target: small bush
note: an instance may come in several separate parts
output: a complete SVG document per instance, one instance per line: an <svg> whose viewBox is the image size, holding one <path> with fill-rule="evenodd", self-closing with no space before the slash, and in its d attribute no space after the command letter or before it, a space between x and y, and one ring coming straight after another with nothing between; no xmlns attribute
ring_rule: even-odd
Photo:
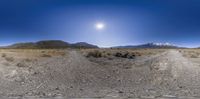
<svg viewBox="0 0 200 99"><path fill-rule="evenodd" d="M20 67L26 67L26 65L22 62L19 63L15 66Z"/></svg>
<svg viewBox="0 0 200 99"><path fill-rule="evenodd" d="M127 57L127 58L132 59L136 57L135 53L130 53ZM140 56L139 54L138 56Z"/></svg>
<svg viewBox="0 0 200 99"><path fill-rule="evenodd" d="M5 57L6 61L13 62L14 60L14 58L12 57Z"/></svg>
<svg viewBox="0 0 200 99"><path fill-rule="evenodd" d="M93 57L98 58L102 57L102 53L100 51L96 50L95 51L89 52L87 55L87 57Z"/></svg>
<svg viewBox="0 0 200 99"><path fill-rule="evenodd" d="M33 61L32 60L27 58L28 59L24 59L24 61L29 62Z"/></svg>
<svg viewBox="0 0 200 99"><path fill-rule="evenodd" d="M42 54L41 57L53 57L51 55L47 54Z"/></svg>
<svg viewBox="0 0 200 99"><path fill-rule="evenodd" d="M123 56L122 53L118 52L116 52L114 56L118 57L122 57Z"/></svg>
<svg viewBox="0 0 200 99"><path fill-rule="evenodd" d="M1 56L2 57L6 57L7 56L4 52Z"/></svg>
<svg viewBox="0 0 200 99"><path fill-rule="evenodd" d="M128 58L129 56L129 52L125 52L122 56L122 58Z"/></svg>
<svg viewBox="0 0 200 99"><path fill-rule="evenodd" d="M65 53L61 53L61 56L65 56L67 54Z"/></svg>
<svg viewBox="0 0 200 99"><path fill-rule="evenodd" d="M131 59L135 58L136 55L134 53L124 52L116 52L114 56L116 57L125 58Z"/></svg>
<svg viewBox="0 0 200 99"><path fill-rule="evenodd" d="M41 51L41 53L45 53L47 51Z"/></svg>
<svg viewBox="0 0 200 99"><path fill-rule="evenodd" d="M136 53L131 53L134 54L136 56L142 56L142 54L138 52L134 52ZM151 52L151 54L152 54L152 53Z"/></svg>
<svg viewBox="0 0 200 99"><path fill-rule="evenodd" d="M110 56L111 54L112 53L107 53L107 56Z"/></svg>

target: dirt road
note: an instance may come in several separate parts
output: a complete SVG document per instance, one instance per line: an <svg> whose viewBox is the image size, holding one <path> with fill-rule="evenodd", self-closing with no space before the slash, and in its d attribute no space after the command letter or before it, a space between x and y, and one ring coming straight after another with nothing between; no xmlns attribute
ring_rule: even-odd
<svg viewBox="0 0 200 99"><path fill-rule="evenodd" d="M199 90L200 90L198 86L200 85L199 81L200 81L199 76L200 78L200 68L198 64L195 64L191 62L187 59L183 57L181 53L180 53L176 50L169 50L162 55L156 58L151 65L153 77L153 83L156 88L160 88L161 90L159 91L164 91L162 92L166 94L166 93L180 96L198 96Z"/></svg>

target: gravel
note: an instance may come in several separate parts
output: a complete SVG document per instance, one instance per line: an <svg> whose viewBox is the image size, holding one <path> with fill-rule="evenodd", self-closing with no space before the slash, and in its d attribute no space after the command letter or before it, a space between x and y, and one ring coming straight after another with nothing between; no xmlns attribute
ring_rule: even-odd
<svg viewBox="0 0 200 99"><path fill-rule="evenodd" d="M200 86L200 69L199 65L194 63L190 61L186 58L180 53L176 50L168 50L160 54L147 57L143 56L134 58L135 59L115 58L110 60L103 58L89 58L85 57L77 51L71 50L68 55L62 56L43 57L33 61L24 61L15 59L15 60L6 65L4 64L7 62L4 57L0 57L0 97L29 97L30 99L34 97L51 98L55 97L56 98L106 98L146 98L151 99L155 98L162 99L174 99L180 97L184 98L185 97L200 97Z"/></svg>

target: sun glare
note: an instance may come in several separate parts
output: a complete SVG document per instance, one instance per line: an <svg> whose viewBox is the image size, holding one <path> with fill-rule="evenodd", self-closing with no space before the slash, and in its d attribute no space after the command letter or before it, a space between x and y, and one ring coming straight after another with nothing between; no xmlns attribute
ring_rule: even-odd
<svg viewBox="0 0 200 99"><path fill-rule="evenodd" d="M105 28L105 24L101 23L96 23L96 26L95 24L96 29L101 30Z"/></svg>

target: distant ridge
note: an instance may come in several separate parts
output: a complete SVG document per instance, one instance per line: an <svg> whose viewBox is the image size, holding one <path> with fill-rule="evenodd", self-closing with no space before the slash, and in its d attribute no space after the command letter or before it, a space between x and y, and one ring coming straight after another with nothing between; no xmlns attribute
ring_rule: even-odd
<svg viewBox="0 0 200 99"><path fill-rule="evenodd" d="M67 42L65 42L61 40L42 40L44 41L33 42L21 43L17 43L3 48L16 48L20 49L20 48L24 49L29 48L39 48L44 49L59 48L98 48L98 46L86 43L87 42L80 42L76 43L72 44L74 43L71 44Z"/></svg>
<svg viewBox="0 0 200 99"><path fill-rule="evenodd" d="M98 46L86 43L87 42L79 42L77 43L72 44L69 46L76 48L83 48L81 47L85 48L83 47L92 48L98 48Z"/></svg>
<svg viewBox="0 0 200 99"><path fill-rule="evenodd" d="M111 47L114 48L182 48L169 43L147 43L145 44L137 45L133 45L121 46Z"/></svg>

